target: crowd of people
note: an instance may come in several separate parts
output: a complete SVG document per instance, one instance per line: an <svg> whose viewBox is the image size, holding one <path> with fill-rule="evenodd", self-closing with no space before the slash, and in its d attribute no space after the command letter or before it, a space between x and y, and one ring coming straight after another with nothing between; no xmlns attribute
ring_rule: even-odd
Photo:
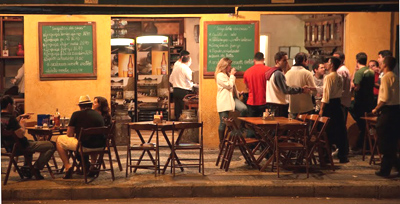
<svg viewBox="0 0 400 204"><path fill-rule="evenodd" d="M379 114L377 132L379 139L379 143L383 158L381 168L376 174L385 177L389 176L391 168L396 167L400 172L400 161L397 156L397 142L400 136L400 131L394 127L399 123L400 117L399 87L398 66L389 49L378 52L378 59L367 61L367 55L363 52L358 53L355 58L356 64L355 72L352 76L349 70L345 65L345 56L343 52L335 52L332 57L318 60L312 65L312 71L308 67L308 54L301 52L294 56L294 65L290 67L288 61L288 53L280 51L274 55L275 67L269 67L264 64L264 54L258 51L254 56L254 65L244 72L243 78L248 94L246 104L239 100L238 91L235 84L236 69L232 67L232 60L228 58L222 58L217 65L215 72L215 78L218 88L216 101L220 122L218 133L221 143L223 139L225 128L223 117L227 117L230 111L240 111L240 116L261 117L265 109L272 109L276 116L295 118L300 114L316 114L329 117L330 121L326 131L330 144L336 146L336 151L340 164L349 162L348 155L350 151L346 125L349 112L356 122L360 132L356 144L352 149L356 152L362 150L366 126L365 121L362 117L367 113ZM247 137L252 137L254 133L248 130Z"/></svg>

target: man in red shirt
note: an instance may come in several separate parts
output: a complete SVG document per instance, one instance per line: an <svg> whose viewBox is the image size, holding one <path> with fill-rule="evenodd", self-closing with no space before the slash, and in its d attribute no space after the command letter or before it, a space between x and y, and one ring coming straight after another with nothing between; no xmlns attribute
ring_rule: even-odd
<svg viewBox="0 0 400 204"><path fill-rule="evenodd" d="M244 76L244 83L245 83L249 93L247 103L250 117L261 117L266 108L266 82L265 73L270 67L264 65L264 54L260 52L257 52L254 57L254 65L245 71Z"/></svg>

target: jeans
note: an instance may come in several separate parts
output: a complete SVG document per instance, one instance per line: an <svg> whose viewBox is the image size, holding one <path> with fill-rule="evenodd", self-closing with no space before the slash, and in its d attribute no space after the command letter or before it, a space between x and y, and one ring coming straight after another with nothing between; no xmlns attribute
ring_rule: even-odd
<svg viewBox="0 0 400 204"><path fill-rule="evenodd" d="M236 110L240 112L240 116L243 117L247 116L248 112L247 106L242 102L239 99L235 98L235 110ZM226 127L226 126L223 120L223 117L228 118L229 116L229 111L224 111L222 112L218 112L219 114L220 120L220 124L218 130L219 131L224 132Z"/></svg>

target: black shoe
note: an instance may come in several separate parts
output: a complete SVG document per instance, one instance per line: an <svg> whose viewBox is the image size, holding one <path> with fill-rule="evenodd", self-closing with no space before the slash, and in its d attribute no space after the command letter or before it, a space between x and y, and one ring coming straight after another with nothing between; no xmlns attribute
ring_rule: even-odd
<svg viewBox="0 0 400 204"><path fill-rule="evenodd" d="M29 178L29 180L32 176L32 173L30 167L26 166L22 166L20 169L20 171L23 177Z"/></svg>
<svg viewBox="0 0 400 204"><path fill-rule="evenodd" d="M347 158L343 158L345 159L339 159L339 163L348 163L349 161L349 159Z"/></svg>
<svg viewBox="0 0 400 204"><path fill-rule="evenodd" d="M63 178L64 179L71 179L72 177L73 172L73 168L71 166L68 170L67 169Z"/></svg>
<svg viewBox="0 0 400 204"><path fill-rule="evenodd" d="M38 169L34 169L34 173L36 180L41 180L45 178L40 174L40 170Z"/></svg>
<svg viewBox="0 0 400 204"><path fill-rule="evenodd" d="M383 173L383 172L379 170L380 171L376 171L375 174L376 175L381 177L388 178L390 175L390 173Z"/></svg>

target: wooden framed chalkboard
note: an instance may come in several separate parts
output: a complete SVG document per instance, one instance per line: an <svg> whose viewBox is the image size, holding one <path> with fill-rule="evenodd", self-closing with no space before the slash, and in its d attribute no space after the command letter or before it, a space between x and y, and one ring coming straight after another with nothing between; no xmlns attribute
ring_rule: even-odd
<svg viewBox="0 0 400 204"><path fill-rule="evenodd" d="M96 26L95 22L39 22L39 48L40 80L85 79L97 79L96 34Z"/></svg>
<svg viewBox="0 0 400 204"><path fill-rule="evenodd" d="M230 58L232 61L232 67L236 68L238 72L237 72L236 76L243 76L244 72L253 65L254 54L259 50L259 21L206 21L204 24L205 33L204 42L204 53L205 51L203 74L204 78L213 78L216 66L221 58L226 57Z"/></svg>

